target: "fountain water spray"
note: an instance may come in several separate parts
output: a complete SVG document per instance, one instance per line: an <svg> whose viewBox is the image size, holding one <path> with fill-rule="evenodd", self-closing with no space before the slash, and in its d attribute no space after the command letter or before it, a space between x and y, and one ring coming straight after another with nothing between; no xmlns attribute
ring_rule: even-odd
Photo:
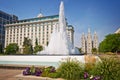
<svg viewBox="0 0 120 80"><path fill-rule="evenodd" d="M72 45L72 42L71 44L67 37L66 30L66 25L67 27L64 13L64 4L62 0L61 2L59 12L59 24L58 28L54 29L53 28L53 33L51 35L50 41L48 45L43 51L37 53L40 54L58 54L62 55L75 54L80 54L78 50Z"/></svg>

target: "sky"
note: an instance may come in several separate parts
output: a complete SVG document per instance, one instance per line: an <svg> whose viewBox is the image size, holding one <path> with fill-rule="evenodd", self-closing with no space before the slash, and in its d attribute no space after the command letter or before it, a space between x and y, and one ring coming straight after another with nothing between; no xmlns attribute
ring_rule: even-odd
<svg viewBox="0 0 120 80"><path fill-rule="evenodd" d="M94 31L96 31L100 42L104 39L106 35L114 33L119 27L120 29L120 0L0 0L0 10L4 11L4 12L18 16L20 20L23 19L33 18L37 16L40 12L45 16L55 15L59 13L59 6L61 1L65 2L64 3L65 11L65 15L67 19L68 24L73 25L75 31L74 36L74 43L76 47L81 47L81 37L82 33L85 33L87 37L88 29L89 27L91 31L92 36L94 33Z"/></svg>

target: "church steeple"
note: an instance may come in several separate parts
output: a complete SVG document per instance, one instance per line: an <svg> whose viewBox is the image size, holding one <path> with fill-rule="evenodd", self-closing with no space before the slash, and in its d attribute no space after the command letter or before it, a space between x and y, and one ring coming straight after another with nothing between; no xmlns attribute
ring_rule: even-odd
<svg viewBox="0 0 120 80"><path fill-rule="evenodd" d="M94 32L93 41L93 47L97 49L98 49L98 37L96 31Z"/></svg>
<svg viewBox="0 0 120 80"><path fill-rule="evenodd" d="M88 32L87 39L87 53L90 54L91 54L92 46L92 38L90 30L90 28L88 28Z"/></svg>
<svg viewBox="0 0 120 80"><path fill-rule="evenodd" d="M88 33L90 33L90 28L88 28Z"/></svg>
<svg viewBox="0 0 120 80"><path fill-rule="evenodd" d="M84 32L81 37L81 44L82 46L81 47L82 51L88 54L92 54L92 49L94 48L98 49L98 39L97 32L95 31L93 36L93 40L92 37L91 32L89 27L88 30L87 36L86 38Z"/></svg>
<svg viewBox="0 0 120 80"><path fill-rule="evenodd" d="M82 49L81 47L83 53L87 52L86 51L86 40L84 32L83 34L82 32L81 43L82 47L81 45Z"/></svg>

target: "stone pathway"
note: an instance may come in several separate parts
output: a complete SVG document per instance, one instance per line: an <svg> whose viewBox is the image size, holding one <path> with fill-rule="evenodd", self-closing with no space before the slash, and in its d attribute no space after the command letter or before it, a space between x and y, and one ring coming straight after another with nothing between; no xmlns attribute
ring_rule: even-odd
<svg viewBox="0 0 120 80"><path fill-rule="evenodd" d="M59 78L58 79L54 79L45 77L41 77L31 76L23 76L22 73L23 70L9 69L0 69L0 80L64 80Z"/></svg>
<svg viewBox="0 0 120 80"><path fill-rule="evenodd" d="M8 69L0 69L0 80L18 80L20 79L16 79L14 76L19 74L23 71L22 70L18 70Z"/></svg>

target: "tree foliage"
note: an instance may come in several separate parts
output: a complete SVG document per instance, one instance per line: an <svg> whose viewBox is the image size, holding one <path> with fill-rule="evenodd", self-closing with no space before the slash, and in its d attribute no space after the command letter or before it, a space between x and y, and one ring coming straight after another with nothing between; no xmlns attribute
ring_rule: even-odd
<svg viewBox="0 0 120 80"><path fill-rule="evenodd" d="M94 75L98 75L102 77L102 80L120 80L120 63L119 65L120 59L114 58L116 56L112 57L114 56L109 57L111 56L107 57L103 57L101 58L102 62L101 64L101 62L99 63L90 70L91 74Z"/></svg>
<svg viewBox="0 0 120 80"><path fill-rule="evenodd" d="M12 43L8 45L5 49L5 54L16 54L19 49L18 45L16 43Z"/></svg>
<svg viewBox="0 0 120 80"><path fill-rule="evenodd" d="M38 45L38 39L36 38L35 44Z"/></svg>
<svg viewBox="0 0 120 80"><path fill-rule="evenodd" d="M31 45L31 40L26 37L24 37L23 47L24 46L31 46L32 44Z"/></svg>
<svg viewBox="0 0 120 80"><path fill-rule="evenodd" d="M93 54L97 54L97 49L96 48L92 48L92 52Z"/></svg>
<svg viewBox="0 0 120 80"><path fill-rule="evenodd" d="M36 45L34 48L34 53L38 53L36 52L41 51L43 50L43 47L40 45Z"/></svg>
<svg viewBox="0 0 120 80"><path fill-rule="evenodd" d="M78 48L79 52L82 53L82 49L80 48Z"/></svg>
<svg viewBox="0 0 120 80"><path fill-rule="evenodd" d="M110 34L106 36L104 40L100 43L99 47L99 51L102 52L113 52L120 51L120 34Z"/></svg>
<svg viewBox="0 0 120 80"><path fill-rule="evenodd" d="M36 52L41 51L43 50L43 47L40 45L38 45L38 41L36 37L35 45L36 44L34 48L34 53L38 53Z"/></svg>
<svg viewBox="0 0 120 80"><path fill-rule="evenodd" d="M3 47L1 43L0 44L0 54L3 53Z"/></svg>
<svg viewBox="0 0 120 80"><path fill-rule="evenodd" d="M33 50L31 42L31 40L26 37L24 39L23 46L24 46L23 50L23 54L33 54Z"/></svg>

